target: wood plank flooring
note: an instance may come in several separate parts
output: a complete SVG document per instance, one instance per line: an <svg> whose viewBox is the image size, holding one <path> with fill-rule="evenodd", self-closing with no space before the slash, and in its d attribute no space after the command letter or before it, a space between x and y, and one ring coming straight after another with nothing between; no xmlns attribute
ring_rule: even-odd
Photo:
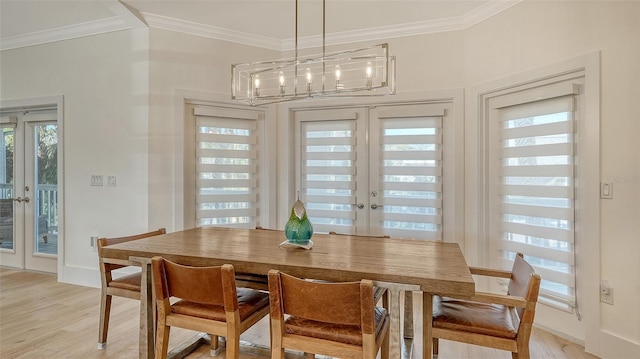
<svg viewBox="0 0 640 359"><path fill-rule="evenodd" d="M122 298L113 298L108 345L105 350L97 350L100 294L100 289L57 283L54 275L14 270L0 267L0 359L36 359L41 358L58 359L122 359L137 358L139 313L139 301ZM598 359L594 356L586 353L583 347L535 328L530 343L532 358ZM510 353L481 347L446 341L441 341L439 359L468 358L506 359L511 358ZM242 340L267 347L269 343L268 317L242 335ZM170 340L170 350L198 334L187 330L173 329ZM250 347L242 347L241 359L269 358L268 350L256 350ZM190 359L210 359L208 346L202 346L186 357ZM420 358L421 342L416 339L413 348L414 358ZM216 358L225 359L224 352Z"/></svg>

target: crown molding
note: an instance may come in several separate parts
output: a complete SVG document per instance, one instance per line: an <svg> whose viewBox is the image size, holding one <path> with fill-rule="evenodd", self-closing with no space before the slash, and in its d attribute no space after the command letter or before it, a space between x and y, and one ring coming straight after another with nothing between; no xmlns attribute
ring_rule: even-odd
<svg viewBox="0 0 640 359"><path fill-rule="evenodd" d="M196 23L149 13L139 13L119 2L110 3L110 8L117 16L99 20L6 38L0 41L0 51L111 32L134 28L151 27L184 33L192 35L210 38L279 51L288 51L294 49L295 45L293 38L283 40ZM367 42L385 39L466 29L503 11L525 0L492 0L464 15L442 19L334 33L327 34L325 39L326 45L335 45L359 42ZM316 35L298 38L298 45L299 49L318 47L322 45L322 35Z"/></svg>
<svg viewBox="0 0 640 359"><path fill-rule="evenodd" d="M495 15L525 0L492 0L466 14L461 16L418 22L407 23L399 25L386 26L350 31L326 34L325 45L336 45L360 42L374 41L386 39L451 31L462 30L466 29ZM309 48L322 46L322 35L313 35L315 36L301 37L298 38L298 49ZM294 37L282 41L280 51L292 50L295 48Z"/></svg>
<svg viewBox="0 0 640 359"><path fill-rule="evenodd" d="M184 33L192 35L210 38L242 44L251 46L277 50L281 50L281 41L277 39L267 37L255 34L251 34L197 23L149 13L142 13L149 27L162 29Z"/></svg>
<svg viewBox="0 0 640 359"><path fill-rule="evenodd" d="M118 17L111 17L104 19L51 29L5 38L0 41L0 50L7 50L65 40L89 36L116 31L125 30L131 27Z"/></svg>
<svg viewBox="0 0 640 359"><path fill-rule="evenodd" d="M503 11L525 0L492 0L462 16L396 25L333 33L326 34L325 45L336 45L385 39L466 29ZM193 35L211 38L279 51L289 51L295 49L295 39L291 38L283 40L216 27L148 13L142 13L148 25L152 27L181 32ZM319 47L322 45L322 34L298 38L298 49Z"/></svg>

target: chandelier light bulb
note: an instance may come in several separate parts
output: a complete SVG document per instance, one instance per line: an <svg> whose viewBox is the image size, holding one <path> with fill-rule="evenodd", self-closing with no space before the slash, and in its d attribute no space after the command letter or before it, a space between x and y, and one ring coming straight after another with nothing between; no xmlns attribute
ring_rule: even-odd
<svg viewBox="0 0 640 359"><path fill-rule="evenodd" d="M306 70L307 88L307 92L309 92L310 93L312 89L312 74L310 68L307 68Z"/></svg>
<svg viewBox="0 0 640 359"><path fill-rule="evenodd" d="M279 75L280 91L280 95L283 96L284 96L285 92L285 77L283 72L281 71L280 70Z"/></svg>
<svg viewBox="0 0 640 359"><path fill-rule="evenodd" d="M258 97L260 96L260 79L258 75L257 74L254 78L254 88L255 96Z"/></svg>

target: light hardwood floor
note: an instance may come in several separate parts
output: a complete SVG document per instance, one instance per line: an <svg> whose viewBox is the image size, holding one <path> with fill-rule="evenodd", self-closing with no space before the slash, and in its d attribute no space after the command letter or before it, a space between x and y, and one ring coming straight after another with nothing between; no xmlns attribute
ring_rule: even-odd
<svg viewBox="0 0 640 359"><path fill-rule="evenodd" d="M14 270L0 267L0 359L36 359L40 358L65 359L77 358L82 359L100 358L104 359L137 358L138 343L139 305L137 301L121 298L113 298L108 345L105 350L97 350L100 294L100 289L57 283L54 275ZM583 347L534 328L531 343L532 358L574 358L597 359L597 357L585 353ZM508 359L511 353L441 340L439 359L467 358ZM264 318L260 323L243 334L242 340L267 347L269 342L268 318ZM195 336L197 333L176 329L171 332L170 348ZM241 354L241 359L268 358L268 350L256 351L246 346ZM208 347L202 346L186 357L190 359L210 358ZM421 353L421 341L416 339L413 348L414 353ZM218 358L225 358L224 351ZM415 359L421 354L414 354Z"/></svg>

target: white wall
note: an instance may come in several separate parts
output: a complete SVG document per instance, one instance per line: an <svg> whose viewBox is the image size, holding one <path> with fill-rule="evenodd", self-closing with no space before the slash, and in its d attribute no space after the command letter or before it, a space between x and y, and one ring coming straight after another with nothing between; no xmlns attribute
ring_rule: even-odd
<svg viewBox="0 0 640 359"><path fill-rule="evenodd" d="M638 120L640 92L640 2L574 2L566 1L546 2L526 1L466 31L465 50L465 75L466 87L591 53L601 51L601 180L614 183L614 198L601 200L600 278L588 278L592 280L607 279L614 288L614 306L600 304L601 345L587 342L587 348L598 349L606 357L630 357L631 351L615 352L621 347L636 351L640 357L640 266L638 259L640 252L640 226L638 222L640 210L640 147L639 142L640 124ZM598 296L595 292L582 292L581 296ZM612 348L614 342L620 344L617 348ZM586 312L584 316L596 314ZM472 238L474 233L466 233Z"/></svg>
<svg viewBox="0 0 640 359"><path fill-rule="evenodd" d="M153 29L149 33L149 53L140 48L134 33L126 31L0 52L1 100L60 94L65 96L66 243L65 268L84 270L90 278L67 275L64 281L97 284L97 260L88 243L90 235L114 235L163 226L170 230L180 228L180 217L182 167L176 155L182 147L180 99L186 97L220 99L228 96L230 63L280 57L275 52L214 40ZM436 89L469 88L476 85L601 50L601 179L614 183L612 200L601 200L600 276L613 286L615 305L600 305L596 327L600 335L585 344L598 354L611 358L637 357L634 351L640 351L640 244L640 120L640 3L636 1L617 2L605 1L525 1L494 17L465 30L389 40L391 50L398 58L398 90L400 94ZM118 175L118 188L91 188L88 183L91 174ZM289 201L281 193L278 200ZM475 233L467 233L469 241ZM597 296L596 292L583 295Z"/></svg>
<svg viewBox="0 0 640 359"><path fill-rule="evenodd" d="M170 231L183 228L182 221L182 201L181 194L183 186L181 165L183 125L180 107L184 99L192 99L230 101L230 82L231 64L236 63L280 58L279 53L228 42L163 30L151 29L150 44L150 105L149 189L150 199L149 204L150 228L165 227Z"/></svg>
<svg viewBox="0 0 640 359"><path fill-rule="evenodd" d="M148 215L147 167L148 159L148 99L146 30L135 32L125 31L0 52L1 99L9 100L54 95L64 95L64 111L65 195L63 199L66 211L64 220L65 234L64 272L58 274L62 281L98 286L97 255L90 246L90 236L115 236L147 229ZM90 187L91 174L102 174L106 185L106 175L116 175L117 187Z"/></svg>

